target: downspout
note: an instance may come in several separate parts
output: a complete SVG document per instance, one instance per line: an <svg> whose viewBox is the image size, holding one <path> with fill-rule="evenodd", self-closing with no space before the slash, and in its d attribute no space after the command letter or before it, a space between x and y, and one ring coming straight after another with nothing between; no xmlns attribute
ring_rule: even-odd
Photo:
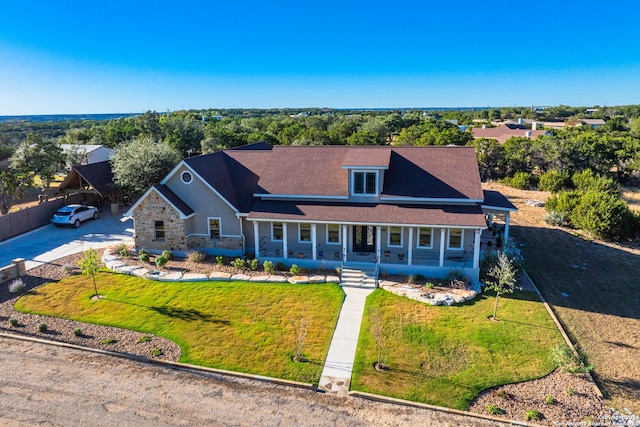
<svg viewBox="0 0 640 427"><path fill-rule="evenodd" d="M238 217L240 224L240 232L242 243L242 255L245 256L246 254L246 246L245 237L243 229L242 216L238 216Z"/></svg>

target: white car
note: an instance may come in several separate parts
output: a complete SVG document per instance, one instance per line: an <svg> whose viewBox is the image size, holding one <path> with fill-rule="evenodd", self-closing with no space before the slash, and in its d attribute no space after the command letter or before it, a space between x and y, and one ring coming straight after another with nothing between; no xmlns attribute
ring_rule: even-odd
<svg viewBox="0 0 640 427"><path fill-rule="evenodd" d="M51 221L55 226L70 225L78 228L83 221L91 219L98 219L99 214L96 207L76 204L72 204L61 208L55 213Z"/></svg>

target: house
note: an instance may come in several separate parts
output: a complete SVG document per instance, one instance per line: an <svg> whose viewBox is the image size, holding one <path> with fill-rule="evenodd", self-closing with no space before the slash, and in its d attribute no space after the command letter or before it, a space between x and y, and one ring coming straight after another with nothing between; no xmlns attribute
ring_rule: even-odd
<svg viewBox="0 0 640 427"><path fill-rule="evenodd" d="M599 127L604 125L605 121L602 119L580 119L577 125L575 126L579 126L590 127L593 129L599 128Z"/></svg>
<svg viewBox="0 0 640 427"><path fill-rule="evenodd" d="M452 270L460 270L473 279L478 278L482 231L487 228L486 215L502 215L505 219L505 232L508 236L509 214L517 209L502 196L493 192L485 202L474 147L436 147L270 146L264 142L185 159L158 184L149 189L131 208L126 215L134 218L136 247L154 251L168 250L182 252L192 249L228 256L245 256L308 267L335 267L349 263L377 263L382 271L446 277Z"/></svg>
<svg viewBox="0 0 640 427"><path fill-rule="evenodd" d="M63 150L63 154L67 155L72 152L76 158L76 164L91 164L110 160L111 157L115 154L115 150L102 145L88 144L82 144L78 145L74 144L61 144L60 146ZM75 165L69 164L69 169Z"/></svg>
<svg viewBox="0 0 640 427"><path fill-rule="evenodd" d="M548 135L550 132L543 130L538 130L535 122L534 121L531 129L522 124L510 123L492 128L488 128L484 126L480 128L473 128L472 132L474 139L484 138L495 139L501 144L504 144L509 138L516 137L525 137L530 139L534 139L541 135Z"/></svg>

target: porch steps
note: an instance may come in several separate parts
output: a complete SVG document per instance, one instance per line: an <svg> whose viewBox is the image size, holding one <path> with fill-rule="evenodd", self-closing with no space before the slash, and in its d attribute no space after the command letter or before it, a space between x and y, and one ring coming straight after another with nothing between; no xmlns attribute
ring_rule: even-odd
<svg viewBox="0 0 640 427"><path fill-rule="evenodd" d="M372 289L376 287L376 270L375 266L371 267L367 266L344 266L341 275L341 286L345 286L352 287Z"/></svg>

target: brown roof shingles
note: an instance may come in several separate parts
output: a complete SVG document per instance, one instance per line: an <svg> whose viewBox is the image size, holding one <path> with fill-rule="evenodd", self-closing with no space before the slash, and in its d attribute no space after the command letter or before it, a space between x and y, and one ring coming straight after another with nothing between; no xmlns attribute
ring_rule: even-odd
<svg viewBox="0 0 640 427"><path fill-rule="evenodd" d="M361 167L362 168L372 168L370 167L386 169L389 167L391 152L391 148L387 147L359 147L356 149L351 149L347 151L342 162L342 167L355 168Z"/></svg>

